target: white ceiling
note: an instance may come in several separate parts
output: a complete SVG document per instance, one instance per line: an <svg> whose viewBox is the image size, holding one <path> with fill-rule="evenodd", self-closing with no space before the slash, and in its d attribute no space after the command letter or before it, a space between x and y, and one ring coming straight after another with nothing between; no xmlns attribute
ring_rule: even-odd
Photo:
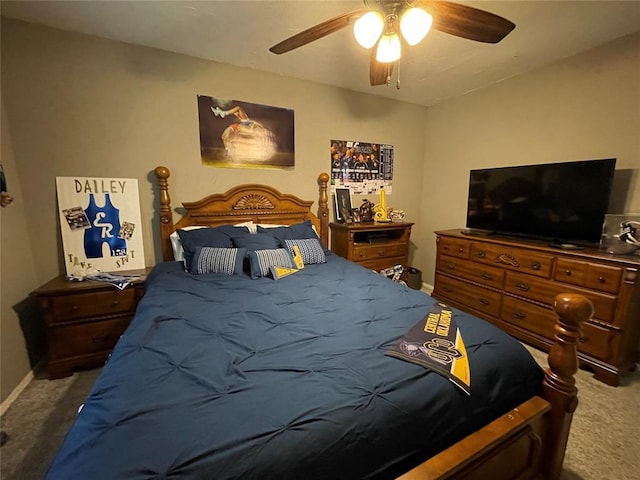
<svg viewBox="0 0 640 480"><path fill-rule="evenodd" d="M466 1L459 2L503 16L516 24L516 29L498 44L483 44L432 31L422 43L404 52L400 67L401 89L397 90L394 78L391 86L370 87L368 80L369 52L356 45L349 27L288 53L276 55L268 51L269 47L290 36L331 17L360 8L361 1L314 1L300 0L278 1L191 1L148 0L126 1L1 1L1 15L67 30L79 32L299 78L429 106L523 73L640 30L640 0L612 1L546 0Z"/></svg>

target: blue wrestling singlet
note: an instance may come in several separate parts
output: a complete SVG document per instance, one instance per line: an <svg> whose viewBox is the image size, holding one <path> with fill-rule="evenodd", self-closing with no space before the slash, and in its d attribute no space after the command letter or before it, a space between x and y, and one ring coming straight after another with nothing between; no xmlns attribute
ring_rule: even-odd
<svg viewBox="0 0 640 480"><path fill-rule="evenodd" d="M84 244L85 254L87 258L99 258L103 257L102 249L103 243L108 243L111 256L126 256L127 252L126 240L122 238L118 238L118 234L120 230L119 211L111 202L109 194L105 194L105 206L99 207L95 202L94 194L90 193L89 204L85 212L92 226L84 231Z"/></svg>

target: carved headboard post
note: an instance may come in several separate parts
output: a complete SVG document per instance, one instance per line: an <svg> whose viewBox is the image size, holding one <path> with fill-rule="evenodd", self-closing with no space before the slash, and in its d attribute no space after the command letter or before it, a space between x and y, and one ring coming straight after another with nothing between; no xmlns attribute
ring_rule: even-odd
<svg viewBox="0 0 640 480"><path fill-rule="evenodd" d="M160 191L160 210L159 214L162 243L162 255L165 260L173 258L173 253L169 239L170 234L173 232L173 223L171 201L168 189L168 179L170 175L170 172L168 168L163 166L158 166L155 170L155 174L158 180L158 184Z"/></svg>
<svg viewBox="0 0 640 480"><path fill-rule="evenodd" d="M320 237L321 241L325 247L329 248L329 237L328 239L329 228L328 186L329 175L323 172L318 176L319 194L319 203L317 215L320 221L320 230L321 232Z"/></svg>

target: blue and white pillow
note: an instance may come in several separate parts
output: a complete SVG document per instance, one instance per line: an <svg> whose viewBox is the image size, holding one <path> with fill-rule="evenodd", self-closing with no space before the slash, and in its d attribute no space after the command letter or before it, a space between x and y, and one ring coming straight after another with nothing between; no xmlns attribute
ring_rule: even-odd
<svg viewBox="0 0 640 480"><path fill-rule="evenodd" d="M283 248L276 249L269 249L249 251L248 254L251 278L255 279L269 275L270 267L273 266L290 268L294 268L293 260L291 255L287 249Z"/></svg>
<svg viewBox="0 0 640 480"><path fill-rule="evenodd" d="M304 263L305 265L326 263L326 257L323 249L318 239L316 238L308 238L306 239L285 239L284 242L291 255L293 255L293 247L296 246L298 247Z"/></svg>
<svg viewBox="0 0 640 480"><path fill-rule="evenodd" d="M242 248L202 247L198 247L194 254L189 268L189 272L197 275L211 273L220 273L228 275L241 274L243 271L243 260L246 253L246 249Z"/></svg>

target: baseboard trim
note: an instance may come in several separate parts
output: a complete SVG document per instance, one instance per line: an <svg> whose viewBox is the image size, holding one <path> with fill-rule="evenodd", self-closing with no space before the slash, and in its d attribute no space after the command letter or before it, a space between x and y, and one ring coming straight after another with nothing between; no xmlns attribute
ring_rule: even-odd
<svg viewBox="0 0 640 480"><path fill-rule="evenodd" d="M39 370L43 366L43 361L39 361L33 369L29 371L25 377L20 382L0 405L0 416L4 415L8 409L15 401L22 392L31 382L35 377L35 372Z"/></svg>
<svg viewBox="0 0 640 480"><path fill-rule="evenodd" d="M430 284L423 282L422 284L421 291L422 291L430 295L431 295L434 289L434 286Z"/></svg>

